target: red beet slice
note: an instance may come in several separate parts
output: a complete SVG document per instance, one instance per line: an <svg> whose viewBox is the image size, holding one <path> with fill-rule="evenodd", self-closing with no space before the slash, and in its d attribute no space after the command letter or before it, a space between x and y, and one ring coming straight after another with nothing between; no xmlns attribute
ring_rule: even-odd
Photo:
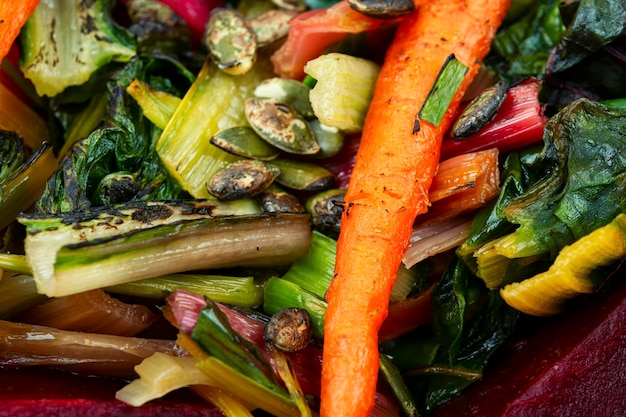
<svg viewBox="0 0 626 417"><path fill-rule="evenodd" d="M483 380L471 386L462 394L452 399L437 409L437 417L456 417L469 416L492 417L581 416L609 416L626 415L626 284L603 293L590 297L585 304L573 311L544 323L545 319L530 322L543 326L540 330L520 339L510 345L501 360L487 372Z"/></svg>
<svg viewBox="0 0 626 417"><path fill-rule="evenodd" d="M133 407L115 399L115 392L127 383L119 380L79 376L65 372L32 367L20 369L0 369L0 417L50 417L54 416L73 417L112 417L116 416L133 417L223 417L222 413L188 390L178 390L160 399L152 401L141 407Z"/></svg>

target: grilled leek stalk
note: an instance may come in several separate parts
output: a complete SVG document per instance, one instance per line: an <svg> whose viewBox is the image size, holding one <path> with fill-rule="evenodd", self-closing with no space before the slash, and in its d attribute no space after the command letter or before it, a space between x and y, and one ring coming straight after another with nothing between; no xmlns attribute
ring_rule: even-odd
<svg viewBox="0 0 626 417"><path fill-rule="evenodd" d="M255 213L253 208L246 206L238 213L236 204L204 201L192 202L154 202L58 214L23 214L18 220L26 226L25 254L40 293L50 296L60 296L175 273L204 269L236 267L271 267L289 264L307 253L310 246L311 234L308 214L283 214Z"/></svg>

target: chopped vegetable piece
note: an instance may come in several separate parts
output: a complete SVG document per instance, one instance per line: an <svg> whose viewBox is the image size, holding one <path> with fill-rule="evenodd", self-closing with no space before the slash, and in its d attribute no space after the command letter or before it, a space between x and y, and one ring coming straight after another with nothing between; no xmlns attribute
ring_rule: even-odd
<svg viewBox="0 0 626 417"><path fill-rule="evenodd" d="M173 206L152 204L152 210L134 211L135 215L143 213L146 217L133 218L102 212L99 217L83 213L83 223L75 212L62 216L22 215L19 220L28 227L25 247L27 259L32 269L40 291L51 296L67 295L96 288L197 269L242 266L272 266L288 264L306 253L309 247L311 234L308 215L283 213L218 217L211 217L208 212L187 213L187 221L171 215ZM111 223L116 228L108 228Z"/></svg>
<svg viewBox="0 0 626 417"><path fill-rule="evenodd" d="M141 107L144 115L160 129L164 129L180 103L181 99L175 95L162 91L157 90L151 87L146 83L135 78L126 88L126 92L132 96L138 103Z"/></svg>
<svg viewBox="0 0 626 417"><path fill-rule="evenodd" d="M329 53L307 62L304 68L304 72L318 81L309 94L311 104L315 115L323 124L340 129L347 132L353 132L362 130L365 117L373 94L374 84L380 70L380 66L372 61L338 53Z"/></svg>
<svg viewBox="0 0 626 417"><path fill-rule="evenodd" d="M127 378L135 376L134 367L147 357L157 352L180 356L183 352L174 341L168 340L138 338L59 330L51 327L0 321L0 367L47 366L87 375L96 375Z"/></svg>
<svg viewBox="0 0 626 417"><path fill-rule="evenodd" d="M214 385L213 378L198 369L195 365L195 359L191 357L177 357L158 352L145 359L134 368L139 378L134 380L117 392L114 398L136 407L140 406L151 400L161 397L167 393L188 385Z"/></svg>
<svg viewBox="0 0 626 417"><path fill-rule="evenodd" d="M21 312L46 300L47 297L37 292L36 284L32 276L19 274L15 275L10 275L5 272L0 281L0 319L7 319Z"/></svg>
<svg viewBox="0 0 626 417"><path fill-rule="evenodd" d="M457 94L457 90L463 81L468 70L468 67L457 60L453 53L446 60L439 73L435 82L423 104L418 114L419 118L436 126L440 124L452 100Z"/></svg>
<svg viewBox="0 0 626 417"><path fill-rule="evenodd" d="M543 114L543 107L539 100L539 89L541 85L541 80L531 78L509 89L503 102L493 120L487 124L475 134L465 139L456 140L449 137L444 139L441 151L443 159L448 159L454 156L496 147L501 154L526 147L532 144L541 142L543 131L548 118Z"/></svg>
<svg viewBox="0 0 626 417"><path fill-rule="evenodd" d="M135 336L152 325L156 319L156 315L148 307L138 304L129 304L113 298L100 289L96 289L64 297L52 298L37 305L12 318L19 322L51 327L59 329L122 336Z"/></svg>
<svg viewBox="0 0 626 417"><path fill-rule="evenodd" d="M235 394L238 398L245 398L246 402L253 403L259 407L278 417L292 417L298 413L298 409L290 399L289 395L285 393L280 394L253 380L236 371L217 358L206 354L189 336L181 333L178 339L178 344L191 353L196 360L196 366L203 372L213 377L216 382L216 387L220 388L228 392L237 391Z"/></svg>
<svg viewBox="0 0 626 417"><path fill-rule="evenodd" d="M277 74L285 78L300 79L304 77L304 67L307 62L321 55L325 48L331 44L340 41L349 33L358 33L379 28L385 21L367 17L351 9L347 1L341 1L331 7L304 12L293 18L290 22L289 34L285 43L271 58L274 65L274 69Z"/></svg>
<svg viewBox="0 0 626 417"><path fill-rule="evenodd" d="M53 97L69 87L83 84L100 68L112 61L127 62L136 54L134 36L115 23L111 16L112 0L99 0L85 3L80 0L67 1L63 0L42 0L25 25L21 36L22 52L21 68L27 78L32 81L39 95Z"/></svg>
<svg viewBox="0 0 626 417"><path fill-rule="evenodd" d="M461 99L489 49L492 38L507 10L509 1L466 1L436 0L425 4L402 20L379 75L364 127L361 145L346 197L346 202L338 244L335 276L327 294L328 306L325 323L321 410L321 417L344 415L367 416L372 410L378 372L378 330L387 313L389 296L398 268L407 246L415 217L427 210L429 203L427 194L438 163L441 142ZM436 126L415 120L442 66L452 52L469 69L441 123Z"/></svg>
<svg viewBox="0 0 626 417"><path fill-rule="evenodd" d="M415 228L412 233L410 239L410 245L407 250L403 259L404 265L409 268L428 257L448 250L453 249L463 243L468 237L472 221L472 218L467 216L459 216L452 219L446 218L440 222L428 222L420 227Z"/></svg>
<svg viewBox="0 0 626 417"><path fill-rule="evenodd" d="M505 286L500 292L504 300L513 307L527 314L542 316L557 314L562 310L565 301L580 294L594 292L595 286L589 276L594 269L617 261L626 257L626 214L621 213L612 221L608 224L595 230L561 250L549 270L523 281Z"/></svg>
<svg viewBox="0 0 626 417"><path fill-rule="evenodd" d="M208 60L203 67L196 80L187 92L160 136L156 145L157 153L171 175L195 198L211 198L206 188L206 183L217 171L240 158L224 151L210 143L209 139L221 129L247 124L244 112L244 101L252 96L255 86L271 74L268 63L260 57L249 72L244 75L236 77L225 74Z"/></svg>
<svg viewBox="0 0 626 417"><path fill-rule="evenodd" d="M185 290L206 296L217 302L253 308L263 304L263 288L255 282L254 277L250 276L241 277L237 276L207 275L185 273L187 274L174 274L148 279L120 284L106 288L106 291L119 294L156 299L163 298L177 290Z"/></svg>

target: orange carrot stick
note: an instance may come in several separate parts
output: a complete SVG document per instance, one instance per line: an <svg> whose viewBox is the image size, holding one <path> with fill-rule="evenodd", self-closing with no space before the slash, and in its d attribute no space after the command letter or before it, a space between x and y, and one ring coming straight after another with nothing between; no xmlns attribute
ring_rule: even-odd
<svg viewBox="0 0 626 417"><path fill-rule="evenodd" d="M367 416L373 407L378 371L378 330L388 311L388 299L416 217L429 209L428 191L439 162L441 142L462 97L488 51L494 35L508 8L509 0L430 0L402 20L381 70L363 130L360 148L346 196L340 236L338 241L335 276L327 294L328 308L326 312L322 376L321 417ZM420 119L417 130L418 114L446 59L452 52L469 70L438 127Z"/></svg>
<svg viewBox="0 0 626 417"><path fill-rule="evenodd" d="M2 0L0 3L0 62L6 56L25 22L32 13L38 4L40 0Z"/></svg>

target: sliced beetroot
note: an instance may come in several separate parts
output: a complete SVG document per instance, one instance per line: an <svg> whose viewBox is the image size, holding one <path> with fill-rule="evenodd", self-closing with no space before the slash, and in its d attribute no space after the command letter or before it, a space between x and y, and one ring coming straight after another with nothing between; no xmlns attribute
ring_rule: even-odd
<svg viewBox="0 0 626 417"><path fill-rule="evenodd" d="M462 394L450 400L436 411L436 417L456 417L469 416L492 417L577 416L613 416L626 415L626 284L591 297L573 311L548 321L537 319L530 320L530 325L541 326L539 330L519 338L509 345L501 360L488 369L483 380L470 387Z"/></svg>
<svg viewBox="0 0 626 417"><path fill-rule="evenodd" d="M0 417L54 417L58 416L69 417L109 417L113 416L136 417L223 417L223 414L189 390L180 390L136 408L115 399L115 392L124 386L127 382L119 380L78 376L65 372L32 367L21 369L0 369Z"/></svg>

